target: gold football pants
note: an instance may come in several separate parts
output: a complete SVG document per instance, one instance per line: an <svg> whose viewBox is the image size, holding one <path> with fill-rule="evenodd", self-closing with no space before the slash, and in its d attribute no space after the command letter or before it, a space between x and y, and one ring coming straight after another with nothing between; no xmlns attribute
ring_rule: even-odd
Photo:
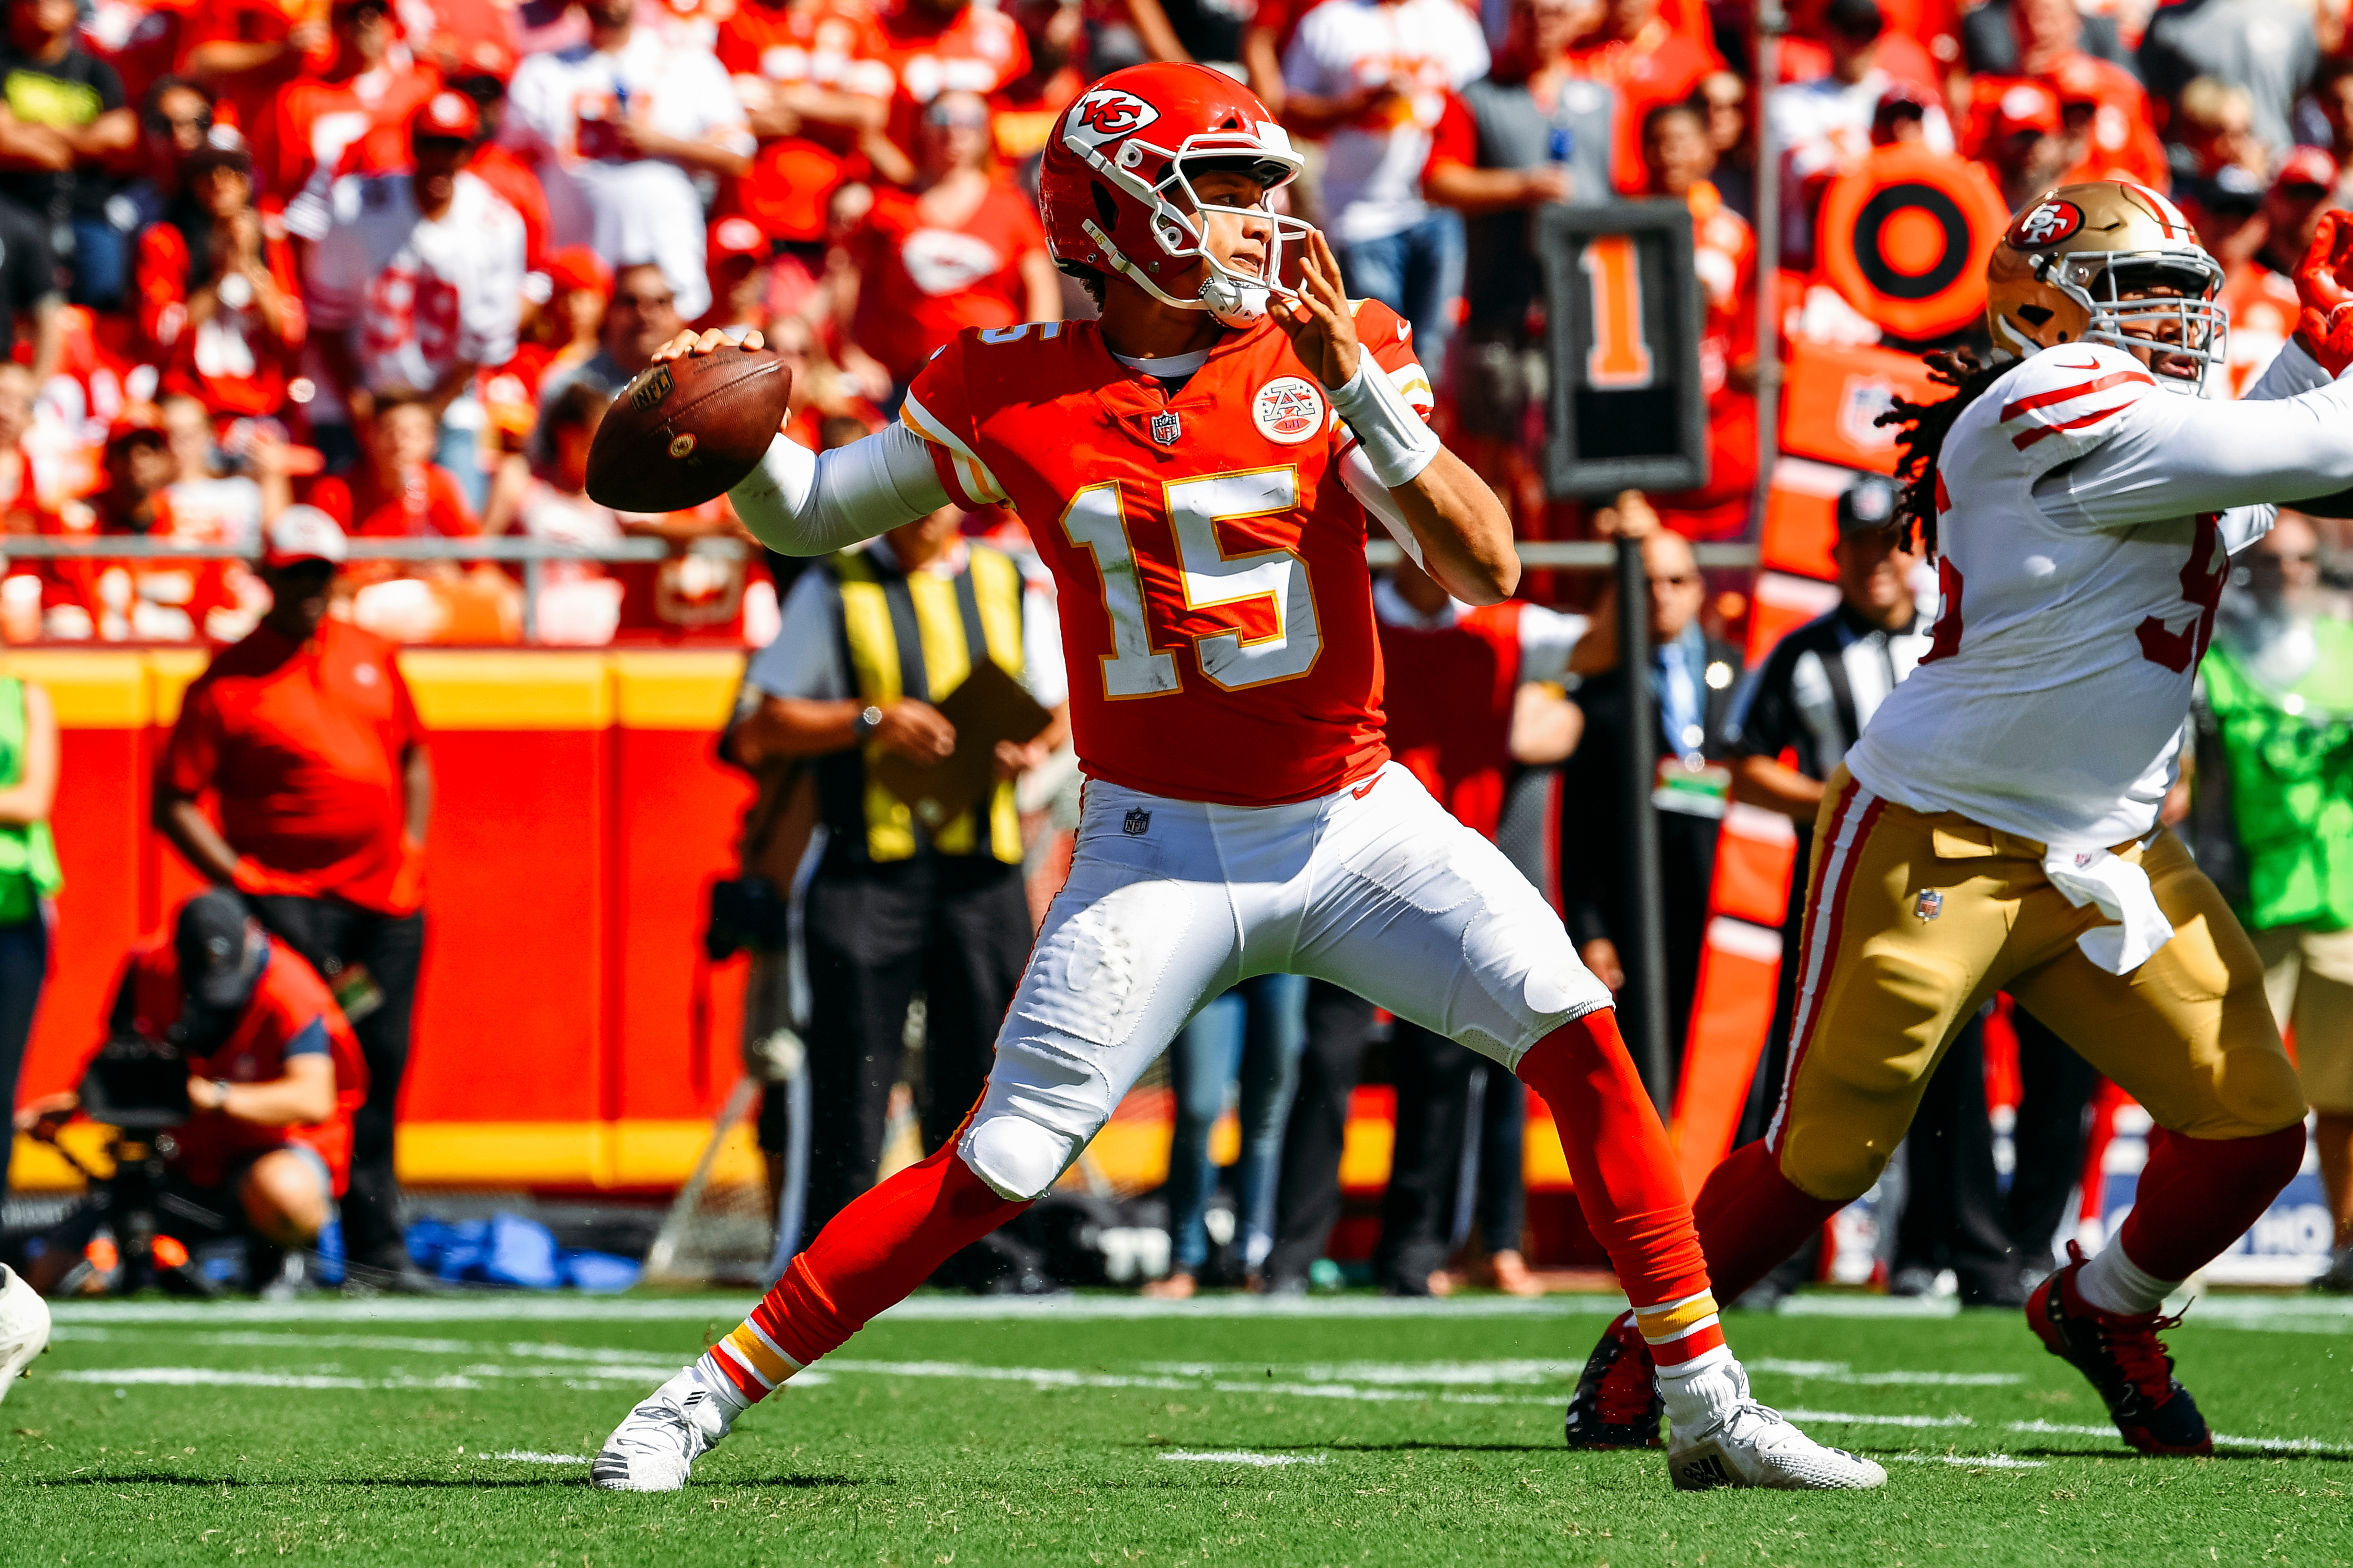
<svg viewBox="0 0 2353 1568"><path fill-rule="evenodd" d="M2076 937L2105 919L2095 907L2073 905L2043 874L2045 846L1950 813L1923 814L1873 795L1841 767L1829 783L1814 834L1791 1059L1768 1141L1782 1173L1800 1190L1823 1200L1848 1200L1868 1190L1911 1123L1926 1081L1960 1025L2003 989L2136 1099L2161 1127L2196 1138L2226 1139L2261 1135L2302 1121L2306 1104L2266 999L2263 962L2219 893L2170 832L2115 852L2143 866L2175 935L2153 957L2122 977L2102 970L2076 947Z"/></svg>

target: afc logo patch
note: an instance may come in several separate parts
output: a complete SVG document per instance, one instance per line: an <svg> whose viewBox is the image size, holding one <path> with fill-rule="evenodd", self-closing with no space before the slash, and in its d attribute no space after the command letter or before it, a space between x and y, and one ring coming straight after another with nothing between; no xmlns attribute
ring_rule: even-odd
<svg viewBox="0 0 2353 1568"><path fill-rule="evenodd" d="M1933 921L1939 918L1945 898L1940 890L1924 889L1916 894L1914 911L1918 919L1924 923Z"/></svg>
<svg viewBox="0 0 2353 1568"><path fill-rule="evenodd" d="M1252 418L1263 437L1278 444L1297 445L1312 439L1323 430L1325 421L1325 405L1322 393L1312 382L1298 376L1283 376L1269 382L1260 388L1252 401Z"/></svg>
<svg viewBox="0 0 2353 1568"><path fill-rule="evenodd" d="M1181 423L1179 416L1173 411L1163 411L1153 416L1150 424L1150 434L1155 442L1163 446L1173 446L1181 437Z"/></svg>
<svg viewBox="0 0 2353 1568"><path fill-rule="evenodd" d="M2072 201L2050 200L2039 204L2021 216L2009 234L2009 241L2014 248L2036 249L2057 244L2077 232L2084 222L2083 211Z"/></svg>
<svg viewBox="0 0 2353 1568"><path fill-rule="evenodd" d="M1129 837L1142 837L1148 832L1152 814L1145 808L1131 808L1125 813L1123 824L1123 833Z"/></svg>
<svg viewBox="0 0 2353 1568"><path fill-rule="evenodd" d="M1157 121L1159 110L1130 92L1115 89L1099 89L1084 95L1075 103L1065 121L1064 140L1090 152L1107 142L1128 135Z"/></svg>

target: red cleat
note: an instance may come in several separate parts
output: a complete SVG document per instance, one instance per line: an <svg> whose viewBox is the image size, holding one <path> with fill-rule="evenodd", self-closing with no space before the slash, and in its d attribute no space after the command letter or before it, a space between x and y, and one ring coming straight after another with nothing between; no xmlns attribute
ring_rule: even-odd
<svg viewBox="0 0 2353 1568"><path fill-rule="evenodd" d="M1590 1450L1660 1447L1664 1404L1657 1390L1655 1366L1650 1348L1635 1326L1630 1310L1612 1321L1591 1355L1565 1413L1565 1440L1570 1448Z"/></svg>
<svg viewBox="0 0 2353 1568"><path fill-rule="evenodd" d="M2079 1245L2069 1242L2070 1262L2038 1285L2025 1306L2029 1323L2049 1351L2078 1368L2101 1394L2120 1434L2137 1450L2150 1455L2195 1456L2211 1454L2212 1436L2191 1395L2172 1374L2173 1362L2158 1334L2181 1321L2155 1312L2128 1315L2107 1313L2083 1302L2074 1284L2085 1259Z"/></svg>

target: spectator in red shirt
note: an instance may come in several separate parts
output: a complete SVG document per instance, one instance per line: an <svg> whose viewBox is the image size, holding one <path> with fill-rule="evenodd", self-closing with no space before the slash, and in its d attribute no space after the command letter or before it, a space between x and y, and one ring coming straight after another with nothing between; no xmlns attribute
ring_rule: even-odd
<svg viewBox="0 0 2353 1568"><path fill-rule="evenodd" d="M1979 78L1974 81L1968 149L1970 155L1983 164L2001 193L2006 205L2014 213L2039 194L2063 183L2071 151L2057 95L2042 83L2021 78Z"/></svg>
<svg viewBox="0 0 2353 1568"><path fill-rule="evenodd" d="M901 393L933 353L962 329L1060 320L1060 290L1033 203L1002 177L995 163L987 103L975 92L949 89L934 97L923 111L922 158L916 190L878 190L873 206L846 248L853 262L836 279L837 310L849 343L879 363Z"/></svg>
<svg viewBox="0 0 2353 1568"><path fill-rule="evenodd" d="M216 416L272 416L284 406L289 375L304 340L307 321L295 280L292 251L281 226L255 208L252 159L238 132L219 125L183 163L185 195L140 237L135 275L140 333L162 367L161 390L199 397Z"/></svg>
<svg viewBox="0 0 2353 1568"><path fill-rule="evenodd" d="M885 133L866 135L862 144L878 176L902 185L915 180L919 167L922 111L943 92L951 89L990 96L1027 73L1030 65L1027 43L1018 25L997 9L985 9L968 0L903 0L881 21L886 60L893 71L895 89Z"/></svg>
<svg viewBox="0 0 2353 1568"><path fill-rule="evenodd" d="M696 330L734 330L738 337L744 331L767 328L773 244L758 225L746 217L732 215L719 219L710 226L706 243L706 262L712 299L712 308L695 324Z"/></svg>
<svg viewBox="0 0 2353 1568"><path fill-rule="evenodd" d="M411 388L391 388L379 395L368 436L366 458L344 475L322 478L312 488L309 501L353 536L398 538L469 537L480 533L480 526L456 476L434 462L438 436L434 413L427 397Z"/></svg>
<svg viewBox="0 0 2353 1568"><path fill-rule="evenodd" d="M414 110L442 86L438 69L414 58L401 38L389 0L336 0L331 14L336 52L321 79L291 81L276 97L267 184L283 199L304 191L318 174L330 180L343 174L379 174L407 166L407 124Z"/></svg>
<svg viewBox="0 0 2353 1568"><path fill-rule="evenodd" d="M198 872L221 887L237 889L267 931L317 967L353 1021L368 1072L368 1097L353 1117L351 1181L342 1206L347 1250L359 1278L397 1287L419 1282L398 1230L393 1163L393 1119L406 1064L423 939L423 847L433 792L426 734L388 643L326 614L336 569L347 553L342 531L315 508L291 507L271 525L260 571L273 605L253 634L218 655L188 690L153 783L154 824ZM218 821L199 804L208 795L217 801Z"/></svg>
<svg viewBox="0 0 2353 1568"><path fill-rule="evenodd" d="M828 204L839 185L864 174L860 138L884 131L896 79L885 57L891 47L864 5L836 0L745 0L719 28L716 53L734 82L758 147L751 169L734 184L733 207L775 239L793 246L816 247L826 241Z"/></svg>
<svg viewBox="0 0 2353 1568"><path fill-rule="evenodd" d="M193 641L202 637L213 614L236 610L236 600L222 562L76 558L54 562L47 601L51 636L113 641ZM106 485L83 506L71 507L58 522L65 534L183 539L169 491L181 474L158 409L141 404L127 410L110 429L104 450Z"/></svg>
<svg viewBox="0 0 2353 1568"><path fill-rule="evenodd" d="M217 889L192 899L178 910L172 937L134 949L116 992L108 1024L111 1039L176 1043L185 1058L190 1117L158 1145L166 1150L158 1230L188 1248L224 1238L246 1237L248 1282L264 1295L290 1295L307 1272L285 1252L315 1242L349 1176L353 1116L366 1095L367 1074L351 1026L316 972L295 952L268 935L232 892ZM47 1237L45 1288L79 1256L93 1218ZM55 1127L79 1107L78 1095L69 1091L37 1100L17 1115L20 1127Z"/></svg>
<svg viewBox="0 0 2353 1568"><path fill-rule="evenodd" d="M2047 85L2066 107L2086 110L2087 143L2080 163L2064 176L2067 183L2103 179L2123 180L2163 188L2170 180L2165 152L2157 133L2147 97L2137 79L2126 68L2091 55L2081 47L2084 21L2073 0L2010 0L2009 12L2018 50L2018 74Z"/></svg>
<svg viewBox="0 0 2353 1568"><path fill-rule="evenodd" d="M208 0L191 7L184 29L186 51L178 68L216 96L216 120L242 129L265 164L269 163L266 143L273 134L272 105L280 89L301 75L316 76L325 71L336 47L332 26L309 0Z"/></svg>
<svg viewBox="0 0 2353 1568"><path fill-rule="evenodd" d="M1647 176L1641 152L1641 128L1651 109L1688 99L1706 77L1725 64L1711 47L1674 28L1660 13L1659 0L1606 0L1604 25L1596 37L1573 50L1568 60L1572 74L1592 78L1618 89L1619 116L1614 141L1613 179L1619 190L1631 195L1643 189Z"/></svg>

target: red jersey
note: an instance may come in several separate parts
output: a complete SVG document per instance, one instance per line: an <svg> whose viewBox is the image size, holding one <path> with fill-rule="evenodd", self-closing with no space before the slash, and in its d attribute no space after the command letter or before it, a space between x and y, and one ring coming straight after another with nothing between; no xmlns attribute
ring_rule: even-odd
<svg viewBox="0 0 2353 1568"><path fill-rule="evenodd" d="M781 5L748 0L719 29L714 53L732 76L774 86L809 85L889 102L895 82L885 39L865 9L834 0ZM849 127L808 121L793 134L765 139L759 145L751 172L736 183L734 209L754 221L771 237L801 242L826 237L828 203L842 181L863 173L864 160L857 152L858 132Z"/></svg>
<svg viewBox="0 0 2353 1568"><path fill-rule="evenodd" d="M287 200L302 191L315 173L375 174L404 170L411 164L407 124L414 110L438 91L442 81L437 68L426 64L387 64L377 68L331 80L295 80L281 89L273 104L274 163L264 172L264 187Z"/></svg>
<svg viewBox="0 0 2353 1568"><path fill-rule="evenodd" d="M184 232L169 221L151 225L138 237L134 273L138 327L153 358L162 364L159 392L196 396L216 416L273 416L284 406L288 379L306 336L306 320L290 244L276 214L264 216L262 257L279 288L281 307L276 331L250 298L238 309L217 304L206 321L190 327L186 304L195 270Z"/></svg>
<svg viewBox="0 0 2353 1568"><path fill-rule="evenodd" d="M216 657L188 690L158 767L159 779L190 800L216 791L223 834L241 856L236 885L244 892L318 897L330 894L376 912L405 916L422 904L423 851L406 833L404 769L407 748L424 743L427 735L398 668L393 645L345 622L329 618L299 647L266 624Z"/></svg>
<svg viewBox="0 0 2353 1568"><path fill-rule="evenodd" d="M199 1112L174 1131L178 1149L171 1162L195 1186L215 1186L228 1179L240 1159L294 1143L310 1148L327 1164L337 1196L345 1189L352 1148L352 1116L364 1100L369 1074L351 1026L316 972L301 955L273 937L254 994L227 1038L210 1053L187 1058L190 1075L236 1083L269 1083L285 1076L289 1058L315 1051L328 1054L335 1069L336 1110L325 1122L267 1127L214 1111ZM160 1040L180 1017L184 1001L175 949L168 939L134 951L118 992L110 1025L116 1031Z"/></svg>
<svg viewBox="0 0 2353 1568"><path fill-rule="evenodd" d="M1704 78L1725 66L1712 47L1673 30L1663 17L1654 16L1632 40L1611 40L1567 52L1567 59L1570 74L1597 80L1616 89L1619 101L1613 125L1612 179L1620 192L1632 194L1641 191L1649 177L1641 145L1644 118L1656 107L1687 100Z"/></svg>
<svg viewBox="0 0 2353 1568"><path fill-rule="evenodd" d="M917 375L900 416L928 442L949 496L970 510L1010 500L1057 583L1077 749L1089 774L1150 794L1229 805L1265 805L1314 798L1368 777L1385 762L1381 664L1365 552L1366 513L1343 484L1337 463L1354 439L1280 327L1271 321L1224 336L1178 392L1114 359L1093 321L962 331ZM1355 318L1364 348L1427 417L1431 396L1405 322L1386 306L1366 300Z"/></svg>
<svg viewBox="0 0 2353 1568"><path fill-rule="evenodd" d="M1002 328L1021 322L1028 313L1027 290L1019 265L1025 254L1046 247L1042 227L1032 200L1008 184L993 186L965 221L950 228L926 223L917 195L889 188L877 190L872 206L849 247L862 278L851 337L901 382L912 377L935 348L966 327Z"/></svg>
<svg viewBox="0 0 2353 1568"><path fill-rule="evenodd" d="M1432 630L1379 623L1378 635L1385 665L1391 673L1386 697L1388 741L1398 761L1414 773L1433 796L1461 822L1493 840L1499 823L1511 762L1510 737L1521 664L1520 620L1526 603L1515 600L1469 610L1451 626Z"/></svg>
<svg viewBox="0 0 2353 1568"><path fill-rule="evenodd" d="M406 476L397 489L385 483L373 463L362 462L343 476L325 476L316 481L308 497L309 503L327 512L351 535L385 538L473 537L482 530L454 474L438 465L426 464L420 471Z"/></svg>
<svg viewBox="0 0 2353 1568"><path fill-rule="evenodd" d="M941 92L951 89L992 96L1028 72L1032 62L1026 39L1018 24L1001 12L969 4L943 23L934 13L905 5L881 20L884 57L897 85L887 129L888 137L912 158L917 155L919 112Z"/></svg>

